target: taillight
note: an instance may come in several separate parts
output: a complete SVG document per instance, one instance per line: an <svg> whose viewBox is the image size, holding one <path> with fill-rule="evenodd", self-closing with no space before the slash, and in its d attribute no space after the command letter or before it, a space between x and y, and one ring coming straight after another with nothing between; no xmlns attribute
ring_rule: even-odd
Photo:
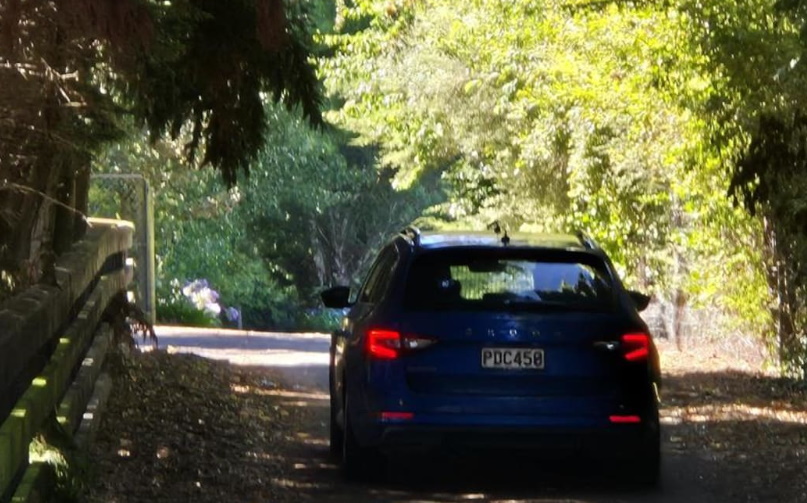
<svg viewBox="0 0 807 503"><path fill-rule="evenodd" d="M414 418L414 414L411 412L400 412L397 411L393 412L380 412L380 418L382 422L393 421L403 421L410 420Z"/></svg>
<svg viewBox="0 0 807 503"><path fill-rule="evenodd" d="M650 339L648 334L644 333L629 333L623 335L621 338L623 354L625 359L632 362L645 360L649 357L650 343Z"/></svg>
<svg viewBox="0 0 807 503"><path fill-rule="evenodd" d="M423 349L437 342L433 338L409 334L402 334L396 330L378 329L371 329L367 331L366 342L366 346L369 355L376 359L386 360L395 359L405 352L413 351Z"/></svg>
<svg viewBox="0 0 807 503"><path fill-rule="evenodd" d="M394 359L399 355L399 351L401 347L401 340L399 332L395 331L379 329L372 329L367 332L367 348L370 355L378 359Z"/></svg>
<svg viewBox="0 0 807 503"><path fill-rule="evenodd" d="M609 419L611 423L620 424L635 424L641 422L640 416L636 415L610 415Z"/></svg>

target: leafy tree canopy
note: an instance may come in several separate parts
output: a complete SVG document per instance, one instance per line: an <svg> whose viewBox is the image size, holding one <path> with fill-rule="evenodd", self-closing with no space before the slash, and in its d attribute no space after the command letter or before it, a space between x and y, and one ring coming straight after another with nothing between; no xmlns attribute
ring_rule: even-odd
<svg viewBox="0 0 807 503"><path fill-rule="evenodd" d="M197 279L205 279L220 295L221 304L242 308L244 327L293 329L304 310L319 306L318 291L330 284L348 284L360 278L376 250L388 236L419 216L425 208L438 202L443 195L439 188L423 185L404 191L394 191L386 174L377 172L374 149L349 146L346 132L312 129L298 114L270 104L264 109L277 126L268 131L264 147L250 167L251 175L229 191L214 171L190 171L182 152L190 132L174 141L162 140L149 146L144 134L132 134L130 140L110 148L97 161L96 170L117 173L141 172L148 179L155 195L155 221L158 267L158 312L174 299L177 288ZM103 185L94 188L94 202L105 201ZM112 216L116 210L116 200L98 210Z"/></svg>
<svg viewBox="0 0 807 503"><path fill-rule="evenodd" d="M396 183L407 187L425 173L436 172L453 188L442 219L481 227L495 219L523 229L587 229L612 254L633 285L654 290L661 298L688 298L693 305L712 305L747 329L763 331L771 317L759 299L767 297L759 223L726 198L733 166L726 146L716 145L721 131L729 146L741 147L747 120L716 127L715 114L735 114L746 92L734 88L729 70L747 71L747 58L737 58L718 45L730 31L712 32L717 22L736 16L736 25L751 19L739 47L765 42L754 60L773 68L797 45L786 25L772 32L761 29L776 18L771 6L697 2L670 3L572 2L555 0L503 2L483 0L461 3L433 0L426 2L358 2L341 8L342 32L325 40L337 49L336 57L323 63L329 92L343 100L344 106L330 115L337 123L360 132L365 141L382 145L385 163L396 171ZM767 69L755 68L754 78L761 82Z"/></svg>
<svg viewBox="0 0 807 503"><path fill-rule="evenodd" d="M263 110L265 98L298 107L311 123L320 123L318 82L312 62L308 58L312 50L309 22L303 3L283 4L281 0L236 0L228 3L209 0L181 0L163 3L149 0L59 0L9 0L0 6L0 108L7 119L0 123L0 259L3 290L19 288L36 280L54 262L52 258L83 232L91 157L104 144L120 136L118 118L127 113L148 127L153 139L167 132L176 139L186 125L190 132L188 154L204 148L203 161L218 169L229 186L235 182L239 170L245 171L261 150L270 119Z"/></svg>

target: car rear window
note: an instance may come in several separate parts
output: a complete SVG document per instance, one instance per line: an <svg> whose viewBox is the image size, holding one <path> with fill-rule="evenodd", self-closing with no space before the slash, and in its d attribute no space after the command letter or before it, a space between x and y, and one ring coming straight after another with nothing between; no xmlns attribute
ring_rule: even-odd
<svg viewBox="0 0 807 503"><path fill-rule="evenodd" d="M502 248L494 249L435 250L415 258L409 273L404 303L410 309L461 309L505 311L520 310L607 310L615 304L611 277L602 259L590 254L565 251L534 251Z"/></svg>

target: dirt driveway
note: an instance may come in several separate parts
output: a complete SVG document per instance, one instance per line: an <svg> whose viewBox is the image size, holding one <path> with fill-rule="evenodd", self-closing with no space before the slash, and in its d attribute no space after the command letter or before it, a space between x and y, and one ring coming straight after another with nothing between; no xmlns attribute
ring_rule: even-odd
<svg viewBox="0 0 807 503"><path fill-rule="evenodd" d="M96 478L87 498L92 501L198 501L457 502L462 501L623 502L807 501L807 467L803 466L807 447L807 395L798 384L746 371L714 355L681 353L662 345L663 357L667 364L663 413L664 460L662 489L653 491L636 490L609 471L593 467L585 477L577 467L536 465L522 460L492 459L467 461L419 460L416 468L405 462L395 464L389 482L376 485L347 484L340 477L337 466L328 458L327 336L319 334L280 334L206 331L158 327L162 351L137 356L120 364L120 378L93 450Z"/></svg>

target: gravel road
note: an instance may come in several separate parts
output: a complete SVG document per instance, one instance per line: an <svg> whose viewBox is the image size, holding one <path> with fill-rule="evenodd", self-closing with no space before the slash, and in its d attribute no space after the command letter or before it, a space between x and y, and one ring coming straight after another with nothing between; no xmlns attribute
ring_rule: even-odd
<svg viewBox="0 0 807 503"><path fill-rule="evenodd" d="M695 502L736 501L739 493L744 501L773 501L761 496L743 492L743 485L749 482L736 473L726 472L720 458L700 449L690 449L680 443L681 425L669 420L664 427L664 459L662 485L658 491L639 490L614 479L612 474L599 476L602 467L594 467L595 476L584 476L574 467L547 466L500 458L469 461L419 460L415 469L405 461L392 466L391 481L376 485L348 484L341 479L337 467L327 456L327 422L328 418L327 373L329 336L324 334L284 334L158 327L159 345L170 353L191 353L251 368L253 372L265 371L285 391L277 394L296 422L293 434L288 435L279 455L283 468L283 478L273 482L287 488L295 501L352 502L378 501L418 502L489 501L512 502L532 501L549 502Z"/></svg>

